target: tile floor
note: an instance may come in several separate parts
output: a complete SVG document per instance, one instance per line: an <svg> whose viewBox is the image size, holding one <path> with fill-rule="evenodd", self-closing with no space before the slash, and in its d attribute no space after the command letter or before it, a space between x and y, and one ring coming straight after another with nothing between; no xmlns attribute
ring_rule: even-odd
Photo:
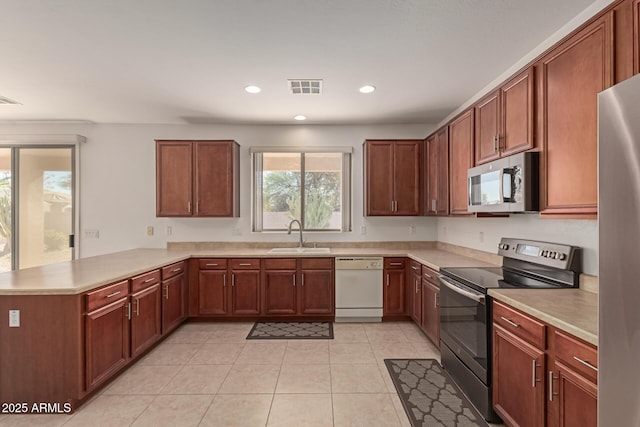
<svg viewBox="0 0 640 427"><path fill-rule="evenodd" d="M346 426L389 427L410 425L383 361L387 358L440 358L439 353L414 324L407 322L392 323L334 324L335 340L244 340L253 323L189 323L184 325L72 415L38 415L0 416L0 426L104 426L108 427L125 426L181 427L196 426L269 426Z"/></svg>

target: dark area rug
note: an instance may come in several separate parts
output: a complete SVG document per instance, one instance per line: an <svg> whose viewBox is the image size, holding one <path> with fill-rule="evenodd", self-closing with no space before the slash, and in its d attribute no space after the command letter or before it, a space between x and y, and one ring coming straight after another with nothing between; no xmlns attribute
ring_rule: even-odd
<svg viewBox="0 0 640 427"><path fill-rule="evenodd" d="M257 322L250 331L246 339L333 339L333 326L332 322Z"/></svg>
<svg viewBox="0 0 640 427"><path fill-rule="evenodd" d="M385 359L385 363L390 374L404 408L413 427L487 427L487 423L477 412L435 359Z"/></svg>

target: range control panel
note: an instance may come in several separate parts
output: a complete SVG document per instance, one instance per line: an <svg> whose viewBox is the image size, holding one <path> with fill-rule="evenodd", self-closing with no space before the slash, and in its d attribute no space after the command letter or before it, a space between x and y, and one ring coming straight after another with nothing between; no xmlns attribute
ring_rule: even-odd
<svg viewBox="0 0 640 427"><path fill-rule="evenodd" d="M546 242L509 238L502 238L498 246L498 255L509 258L545 265L565 270L572 270L576 267L577 258L576 254L580 249L573 246Z"/></svg>

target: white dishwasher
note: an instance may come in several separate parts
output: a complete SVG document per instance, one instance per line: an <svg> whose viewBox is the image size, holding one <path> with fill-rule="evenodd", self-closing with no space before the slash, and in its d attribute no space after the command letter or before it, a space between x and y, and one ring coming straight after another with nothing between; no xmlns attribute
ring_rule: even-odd
<svg viewBox="0 0 640 427"><path fill-rule="evenodd" d="M383 307L383 257L335 257L335 299L336 303L335 322L378 322L382 321Z"/></svg>

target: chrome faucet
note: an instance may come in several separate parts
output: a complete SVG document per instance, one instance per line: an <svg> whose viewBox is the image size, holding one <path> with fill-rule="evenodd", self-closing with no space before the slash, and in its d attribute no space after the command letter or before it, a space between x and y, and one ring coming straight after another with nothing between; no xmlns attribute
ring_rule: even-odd
<svg viewBox="0 0 640 427"><path fill-rule="evenodd" d="M289 236L292 232L292 225L296 222L299 226L299 246L301 249L304 245L305 241L303 240L302 227L301 223L298 219L293 219L289 224L287 233Z"/></svg>

